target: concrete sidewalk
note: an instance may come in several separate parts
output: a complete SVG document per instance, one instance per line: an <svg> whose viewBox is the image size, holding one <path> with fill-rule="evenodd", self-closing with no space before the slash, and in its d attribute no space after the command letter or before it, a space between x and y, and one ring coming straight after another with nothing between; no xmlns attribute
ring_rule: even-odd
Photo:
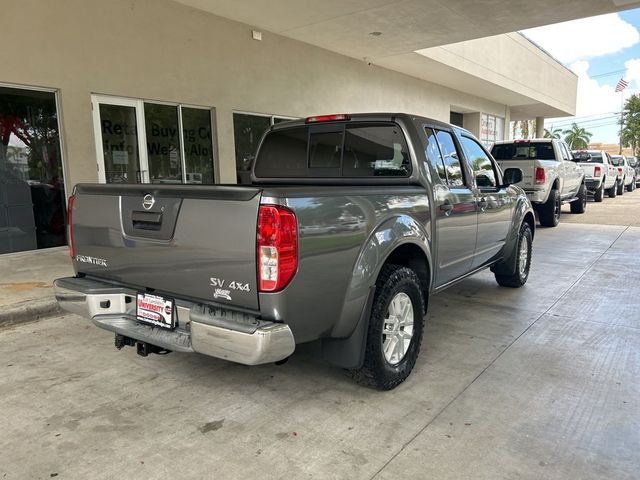
<svg viewBox="0 0 640 480"><path fill-rule="evenodd" d="M55 278L73 275L73 271L67 248L63 247L5 255L0 255L0 327L32 321L60 313L54 297L52 283Z"/></svg>

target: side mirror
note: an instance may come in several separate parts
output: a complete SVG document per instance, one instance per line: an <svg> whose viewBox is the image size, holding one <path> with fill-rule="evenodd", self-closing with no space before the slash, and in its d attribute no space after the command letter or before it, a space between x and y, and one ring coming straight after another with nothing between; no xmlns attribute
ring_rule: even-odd
<svg viewBox="0 0 640 480"><path fill-rule="evenodd" d="M503 178L503 182L505 186L516 184L522 181L522 177L523 178L521 169L517 168L508 168L504 171Z"/></svg>

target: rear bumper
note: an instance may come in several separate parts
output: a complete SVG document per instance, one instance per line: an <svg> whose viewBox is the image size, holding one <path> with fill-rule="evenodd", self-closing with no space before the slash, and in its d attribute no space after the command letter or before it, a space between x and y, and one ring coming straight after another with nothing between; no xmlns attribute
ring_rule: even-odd
<svg viewBox="0 0 640 480"><path fill-rule="evenodd" d="M264 321L250 315L231 311L191 302L176 300L177 326L173 331L141 323L136 318L136 291L91 279L70 277L56 280L54 284L56 300L62 309L90 319L100 328L173 351L198 353L248 365L254 365L274 362L287 358L295 349L295 340L287 324Z"/></svg>
<svg viewBox="0 0 640 480"><path fill-rule="evenodd" d="M588 191L592 192L600 188L600 187L602 183L602 178L597 178L599 179L586 179L585 182L586 187Z"/></svg>
<svg viewBox="0 0 640 480"><path fill-rule="evenodd" d="M532 187L525 188L524 190L529 200L533 203L543 203L547 201L549 192L543 186L538 188Z"/></svg>

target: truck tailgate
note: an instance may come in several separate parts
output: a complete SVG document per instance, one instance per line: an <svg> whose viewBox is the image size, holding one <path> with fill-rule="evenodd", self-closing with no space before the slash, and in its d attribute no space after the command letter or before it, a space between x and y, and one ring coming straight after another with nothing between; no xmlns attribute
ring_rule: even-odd
<svg viewBox="0 0 640 480"><path fill-rule="evenodd" d="M519 168L522 172L522 181L516 184L517 185L522 188L527 188L533 186L534 184L535 167L537 166L535 160L524 159L522 160L498 160L497 162L502 169L503 173L507 168Z"/></svg>
<svg viewBox="0 0 640 480"><path fill-rule="evenodd" d="M258 309L256 269L256 229L261 190L253 187L157 185L77 185L72 216L75 253L74 266L77 272L130 285L142 290L149 289L169 296L193 298L251 309Z"/></svg>

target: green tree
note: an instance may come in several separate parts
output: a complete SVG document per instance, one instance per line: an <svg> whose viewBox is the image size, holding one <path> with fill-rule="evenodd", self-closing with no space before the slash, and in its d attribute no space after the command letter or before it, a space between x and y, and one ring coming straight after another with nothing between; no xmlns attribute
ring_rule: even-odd
<svg viewBox="0 0 640 480"><path fill-rule="evenodd" d="M593 134L585 129L581 127L579 127L577 123L573 123L570 129L564 130L563 132L565 135L565 141L571 149L583 149L588 147L588 144Z"/></svg>
<svg viewBox="0 0 640 480"><path fill-rule="evenodd" d="M621 142L624 146L631 147L635 156L637 156L640 151L640 96L635 94L625 101L622 118Z"/></svg>
<svg viewBox="0 0 640 480"><path fill-rule="evenodd" d="M563 132L561 128L551 126L551 128L549 129L544 128L544 138L561 139L561 135Z"/></svg>

